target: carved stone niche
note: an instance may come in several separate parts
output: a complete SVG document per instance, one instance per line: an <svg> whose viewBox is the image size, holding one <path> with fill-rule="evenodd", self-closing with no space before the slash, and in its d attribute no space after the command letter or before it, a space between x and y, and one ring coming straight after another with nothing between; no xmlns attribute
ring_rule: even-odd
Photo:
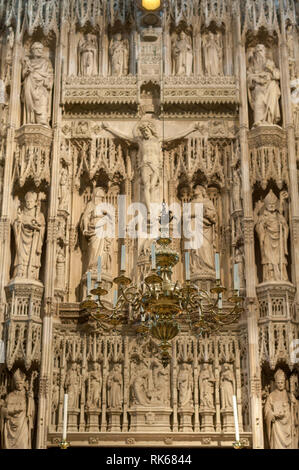
<svg viewBox="0 0 299 470"><path fill-rule="evenodd" d="M248 132L248 139L250 155L250 174L251 184L253 185L258 181L261 185L262 189L266 189L269 180L273 178L280 190L284 184L288 185L289 178L288 173L287 147L286 132L278 126L262 125L253 129Z"/></svg>
<svg viewBox="0 0 299 470"><path fill-rule="evenodd" d="M51 147L53 135L52 129L39 124L25 124L15 132L17 147L15 154L15 161L14 180L18 182L19 186L23 187L29 177L33 178L36 187L39 187L42 181L49 183L50 181L50 163Z"/></svg>
<svg viewBox="0 0 299 470"><path fill-rule="evenodd" d="M257 286L257 295L260 305L260 323L264 320L293 320L294 310L295 287L289 282L277 282L273 281L271 282L265 282Z"/></svg>
<svg viewBox="0 0 299 470"><path fill-rule="evenodd" d="M7 302L7 306L5 316L5 323L6 337L10 339L6 348L6 362L8 369L11 369L16 360L24 361L26 369L30 368L33 361L39 362L41 358L41 330L42 326L41 313L41 308L43 292L43 287L39 281L32 280L28 281L11 281L9 285L5 287Z"/></svg>

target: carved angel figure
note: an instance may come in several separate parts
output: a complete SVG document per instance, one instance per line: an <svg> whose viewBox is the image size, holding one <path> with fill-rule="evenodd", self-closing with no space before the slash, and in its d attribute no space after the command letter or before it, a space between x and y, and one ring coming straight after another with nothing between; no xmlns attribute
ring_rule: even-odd
<svg viewBox="0 0 299 470"><path fill-rule="evenodd" d="M40 42L35 42L31 47L32 58L25 57L22 69L22 75L24 80L23 85L23 92L22 96L24 103L25 113L25 124L40 124L48 126L50 113L51 93L53 85L53 68L51 62L48 58L44 57L44 47Z"/></svg>

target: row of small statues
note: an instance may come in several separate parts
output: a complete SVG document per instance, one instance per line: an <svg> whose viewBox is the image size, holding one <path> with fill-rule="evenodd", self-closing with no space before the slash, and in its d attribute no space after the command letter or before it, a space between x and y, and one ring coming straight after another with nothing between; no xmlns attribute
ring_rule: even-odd
<svg viewBox="0 0 299 470"><path fill-rule="evenodd" d="M36 374L32 373L30 384L26 380L25 374L18 369L13 375L14 390L7 394L6 398L0 401L0 417L1 449L28 449L32 447L32 432L34 427L35 407L32 384ZM275 374L275 388L267 397L264 408L265 424L270 449L285 449L298 448L298 403L293 393L288 392L286 388L286 376L282 370L278 369ZM120 364L116 364L108 378L108 408L121 407L123 391L123 378ZM199 384L201 396L200 403L202 407L211 407L215 379L208 364L204 364L199 377ZM229 364L224 364L220 379L221 383L221 397L227 408L232 408L232 396L235 390L234 376ZM95 407L100 407L101 401L102 380L100 365L96 365L90 373L88 399ZM77 365L73 364L67 375L65 384L69 395L69 407L78 407L80 377ZM190 383L190 364L182 364L178 374L177 383L179 394L179 403L186 399L192 392L192 387ZM58 406L59 390L55 383L52 392L52 405ZM165 381L163 377L161 384L153 384L159 388L165 387ZM135 397L140 395L135 390ZM136 376L134 384L136 390ZM155 378L159 380L157 373Z"/></svg>
<svg viewBox="0 0 299 470"><path fill-rule="evenodd" d="M258 44L252 53L251 51L248 58L249 63L247 76L248 80L248 97L254 116L254 126L265 124L278 124L281 119L279 102L280 96L280 72L271 59L267 58L266 49L263 44ZM24 123L49 125L51 96L53 84L53 69L50 59L44 57L44 46L36 41L31 47L31 58L26 57L22 68L23 84L22 97L24 104ZM173 46L174 74L178 76L183 75L187 76L191 74L193 57L191 46L184 32L181 32L178 40ZM111 57L111 74L118 76L128 72L128 44L122 40L119 33L110 45ZM89 76L95 73L95 46L90 34L79 43L79 68L81 76ZM212 38L213 33L209 33L208 38L205 42L205 60L207 73L211 75L219 75L223 67L220 59L218 42Z"/></svg>
<svg viewBox="0 0 299 470"><path fill-rule="evenodd" d="M255 227L259 239L262 258L261 261L263 269L263 281L288 281L287 269L288 239L289 229L287 221L283 214L282 203L287 197L287 193L283 191L279 200L271 189L265 198L257 204L255 212ZM16 252L14 264L14 278L38 279L41 263L41 256L45 233L45 218L41 210L41 201L37 193L31 191L26 193L24 207L20 207L16 218L13 224ZM98 236L98 227L106 222L105 215L97 210L97 206L105 201L106 194L103 188L97 187L94 191L92 200L88 203L81 219L81 231L87 242L87 270L96 270L98 257L102 256L108 269L111 265L111 256L109 256L109 242L107 252L107 238ZM192 202L203 204L203 244L198 250L191 250L190 265L193 272L200 270L210 273L214 273L214 229L217 217L217 213L213 203L208 196L206 190L203 186L197 185L194 189ZM61 255L59 249L57 255Z"/></svg>

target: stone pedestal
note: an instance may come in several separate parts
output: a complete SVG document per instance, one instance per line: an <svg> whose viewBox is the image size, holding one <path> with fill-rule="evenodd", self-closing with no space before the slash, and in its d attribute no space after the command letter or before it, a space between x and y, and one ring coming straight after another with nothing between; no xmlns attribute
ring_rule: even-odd
<svg viewBox="0 0 299 470"><path fill-rule="evenodd" d="M78 432L78 419L80 411L79 409L75 409L73 410L68 410L68 423L67 428L68 432Z"/></svg>
<svg viewBox="0 0 299 470"><path fill-rule="evenodd" d="M229 410L223 409L225 410L221 410L222 420L222 426L223 432L233 432L235 431L234 422L233 409Z"/></svg>
<svg viewBox="0 0 299 470"><path fill-rule="evenodd" d="M179 416L179 431L184 432L193 432L192 417L195 411L191 408L185 409L179 408L178 412Z"/></svg>
<svg viewBox="0 0 299 470"><path fill-rule="evenodd" d="M139 406L132 406L129 410L131 421L129 432L171 432L170 421L170 416L173 410L169 408L156 408L152 407L150 408Z"/></svg>
<svg viewBox="0 0 299 470"><path fill-rule="evenodd" d="M214 424L214 420L215 410L211 409L200 408L199 413L201 417L201 432L215 432Z"/></svg>
<svg viewBox="0 0 299 470"><path fill-rule="evenodd" d="M122 413L122 411L120 410L113 410L109 409L107 413L108 415L108 428L107 430L111 432L120 432L121 430L120 418Z"/></svg>
<svg viewBox="0 0 299 470"><path fill-rule="evenodd" d="M87 426L86 428L87 432L99 432L99 416L101 412L100 410L96 409L91 409L87 411Z"/></svg>

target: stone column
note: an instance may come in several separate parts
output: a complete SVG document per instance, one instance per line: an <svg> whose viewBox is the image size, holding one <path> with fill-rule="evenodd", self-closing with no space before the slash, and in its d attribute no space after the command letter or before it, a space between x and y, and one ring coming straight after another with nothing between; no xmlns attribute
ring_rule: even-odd
<svg viewBox="0 0 299 470"><path fill-rule="evenodd" d="M281 32L279 47L281 80L281 99L283 115L283 124L286 130L287 134L288 164L289 172L289 186L290 224L291 246L292 274L292 279L293 283L297 288L296 298L297 302L297 310L299 301L299 252L298 248L299 242L299 202L296 157L296 143L290 91L289 65L288 58L288 50L286 40L286 28L284 10L284 1L280 0Z"/></svg>
<svg viewBox="0 0 299 470"><path fill-rule="evenodd" d="M66 23L62 21L60 33L56 43L55 66L55 76L53 96L53 107L52 118L54 135L53 140L51 179L47 231L46 263L45 272L45 304L43 322L42 345L42 357L40 373L40 377L49 378L51 374L52 362L52 335L53 317L55 305L54 302L56 267L56 231L58 200L58 192L60 161L60 136L61 114L60 100L61 92L61 83L62 65L63 59L66 55L67 34ZM50 396L39 396L36 448L46 448L48 422L50 424L51 414Z"/></svg>
<svg viewBox="0 0 299 470"><path fill-rule="evenodd" d="M259 391L260 387L260 370L258 350L258 333L256 300L255 269L254 234L254 227L252 203L252 189L250 185L250 177L248 143L247 137L248 129L248 110L247 87L246 64L245 44L241 36L241 13L236 7L235 16L234 29L236 34L237 44L237 56L239 60L240 105L239 120L240 129L239 133L241 156L241 170L244 211L243 225L244 229L245 272L246 282L246 309L248 332L249 378L251 407L251 417L254 448L263 448L262 408L261 395Z"/></svg>

